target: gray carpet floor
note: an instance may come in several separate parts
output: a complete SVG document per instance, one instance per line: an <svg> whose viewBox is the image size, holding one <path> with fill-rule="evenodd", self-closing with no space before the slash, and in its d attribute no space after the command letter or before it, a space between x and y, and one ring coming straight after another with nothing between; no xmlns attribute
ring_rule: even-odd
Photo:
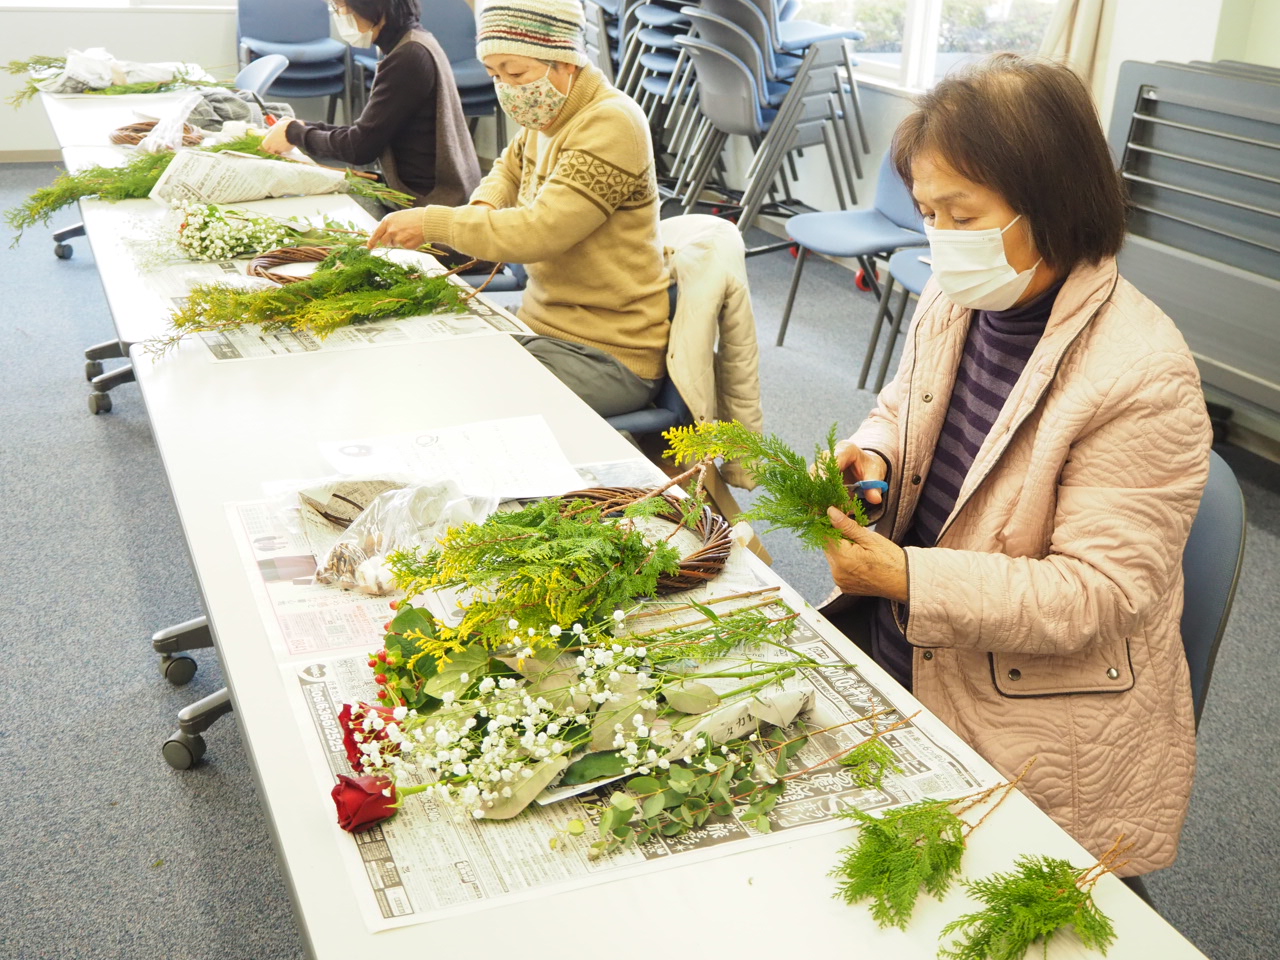
<svg viewBox="0 0 1280 960"><path fill-rule="evenodd" d="M222 685L213 652L197 653L202 668L189 686L175 689L159 676L149 633L200 613L199 601L155 446L135 386L117 389L113 414L92 418L85 407L82 349L114 336L88 245L80 239L70 262L53 258L46 230L35 229L16 250L5 249L0 355L4 365L4 416L0 436L0 525L7 546L0 568L0 744L6 812L0 849L0 958L259 960L301 957L303 951L235 723L225 719L210 731L208 762L185 774L168 769L158 753L179 709ZM1244 484L1251 519L1245 572L1200 733L1201 759L1194 801L1178 865L1148 881L1158 906L1169 920L1214 960L1275 958L1280 938L1280 898L1272 871L1280 860L1280 792L1277 787L1280 670L1272 634L1280 618L1276 571L1280 550L1280 468L1228 446L1223 450ZM854 291L849 272L817 260L810 264L785 347L772 346L793 262L784 251L753 259L749 264L760 331L766 426L800 449L809 449L834 421L845 434L866 414L874 398L853 388L873 309L869 296ZM778 569L812 601L825 595L828 583L822 555L803 552L786 536L766 535ZM8 208L51 178L50 165L0 165L0 208Z"/></svg>

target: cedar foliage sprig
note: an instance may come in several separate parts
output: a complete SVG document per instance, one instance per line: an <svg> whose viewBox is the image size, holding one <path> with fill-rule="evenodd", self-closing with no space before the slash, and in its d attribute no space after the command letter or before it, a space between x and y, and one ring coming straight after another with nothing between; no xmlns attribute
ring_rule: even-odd
<svg viewBox="0 0 1280 960"><path fill-rule="evenodd" d="M859 840L840 851L843 860L828 874L839 881L835 896L851 905L870 898L872 918L882 927L892 926L905 929L922 888L935 897L943 896L957 877L968 836L983 823L1016 786L1035 762L1034 757L1016 778L964 797L948 800L924 800L888 811L877 817L851 806L841 810L837 815L859 824ZM966 822L962 815L995 798L996 802L973 824Z"/></svg>
<svg viewBox="0 0 1280 960"><path fill-rule="evenodd" d="M1123 834L1099 861L1084 871L1063 859L1044 856L1019 856L1013 871L963 883L970 894L985 905L985 909L964 915L943 927L942 936L960 934L950 945L941 948L938 955L945 960L1020 960L1034 944L1041 943L1047 953L1048 942L1060 931L1071 926L1082 944L1105 955L1115 938L1114 926L1093 900L1092 891L1098 879L1126 863L1118 860L1129 847L1120 848Z"/></svg>
<svg viewBox="0 0 1280 960"><path fill-rule="evenodd" d="M717 457L737 461L766 491L739 519L767 523L770 529L788 529L794 531L806 546L819 549L842 539L826 514L827 507L835 507L864 526L869 522L861 501L851 495L836 461L836 425L832 426L826 439L826 447L817 444L812 467L777 436L757 434L737 421L707 422L672 429L663 434L671 448L663 455L681 462Z"/></svg>
<svg viewBox="0 0 1280 960"><path fill-rule="evenodd" d="M429 590L451 587L472 591L472 599L458 627L439 627L441 637L475 640L492 649L519 639L527 629L545 630L547 624L598 623L632 604L637 598L655 593L659 578L679 570L680 554L668 542L648 543L640 529L606 516L618 508L550 497L513 512L496 513L482 522L451 529L435 549L398 552L388 558L397 586L405 590L408 598ZM643 515L653 511L647 500L634 509Z"/></svg>
<svg viewBox="0 0 1280 960"><path fill-rule="evenodd" d="M864 789L878 789L882 787L884 779L890 773L902 774L903 770L897 761L897 756L890 747L879 739L875 738L867 741L844 756L839 763L849 771L855 785Z"/></svg>
<svg viewBox="0 0 1280 960"><path fill-rule="evenodd" d="M312 333L321 339L344 325L380 319L460 310L461 291L445 277L428 277L415 267L404 266L370 252L358 241L338 246L307 279L267 289L250 289L219 283L201 284L193 287L184 304L170 319L178 334L149 342L153 352L162 353L188 334L232 329L248 324L260 324L267 330L284 328Z"/></svg>
<svg viewBox="0 0 1280 960"><path fill-rule="evenodd" d="M93 166L75 173L61 171L51 185L39 189L21 204L5 212L5 222L17 232L11 246L17 246L25 229L38 223L47 225L54 212L84 198L94 197L111 202L147 198L175 155L171 150L155 153L137 152L119 166ZM345 175L345 192L401 206L411 205L413 198L376 181L368 179L348 170ZM262 137L252 132L224 143L190 148L214 152L233 152L284 162L293 162L261 149Z"/></svg>

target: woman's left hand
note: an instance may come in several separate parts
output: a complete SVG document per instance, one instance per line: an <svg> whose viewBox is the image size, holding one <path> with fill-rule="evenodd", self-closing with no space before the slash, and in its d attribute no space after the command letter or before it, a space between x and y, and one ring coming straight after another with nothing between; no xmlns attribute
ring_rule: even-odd
<svg viewBox="0 0 1280 960"><path fill-rule="evenodd" d="M423 208L412 208L387 214L380 222L367 243L369 250L378 247L397 247L414 250L423 246L426 241L424 236L422 224L423 216Z"/></svg>
<svg viewBox="0 0 1280 960"><path fill-rule="evenodd" d="M279 155L288 153L295 148L287 139L286 131L290 123L295 121L287 118L279 120L269 129L262 142L261 148L267 152Z"/></svg>
<svg viewBox="0 0 1280 960"><path fill-rule="evenodd" d="M908 584L906 556L902 548L889 539L860 525L833 507L827 511L832 523L844 539L827 547L825 551L835 585L845 594L864 596L877 596L900 602L906 602L908 598Z"/></svg>

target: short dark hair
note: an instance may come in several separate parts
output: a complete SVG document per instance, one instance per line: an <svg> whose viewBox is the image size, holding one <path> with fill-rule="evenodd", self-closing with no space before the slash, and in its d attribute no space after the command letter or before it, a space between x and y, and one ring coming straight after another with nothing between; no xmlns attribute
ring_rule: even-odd
<svg viewBox="0 0 1280 960"><path fill-rule="evenodd" d="M1080 262L1095 263L1118 252L1125 239L1127 213L1125 188L1112 159L1089 93L1081 79L1064 65L1041 58L999 53L945 78L916 101L916 110L897 127L891 149L892 164L910 189L912 161L923 152L934 151L957 173L998 193L1030 224L1036 247L1049 265L1065 272Z"/></svg>
<svg viewBox="0 0 1280 960"><path fill-rule="evenodd" d="M418 25L420 21L421 11L419 0L341 0L342 4L349 10L372 24L385 20L384 29L391 31Z"/></svg>

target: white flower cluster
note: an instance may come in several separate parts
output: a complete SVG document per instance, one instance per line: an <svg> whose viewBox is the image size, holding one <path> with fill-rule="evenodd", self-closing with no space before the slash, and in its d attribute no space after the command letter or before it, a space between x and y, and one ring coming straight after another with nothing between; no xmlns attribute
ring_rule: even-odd
<svg viewBox="0 0 1280 960"><path fill-rule="evenodd" d="M279 247L297 235L297 231L276 219L243 211L225 209L212 204L195 204L176 201L172 205L182 218L177 230L176 244L182 255L191 260L220 261Z"/></svg>
<svg viewBox="0 0 1280 960"><path fill-rule="evenodd" d="M652 675L647 648L584 635L584 628L576 623L571 630L583 643L551 664L535 660L526 636L512 636L516 675L483 677L474 685L465 673L460 679L470 692L464 701L446 693L443 706L429 715L400 708L391 723L371 711L361 721L367 740L359 745L370 767L390 773L397 782L433 781L435 794L443 800L460 802L474 818L483 819L497 806L522 808L562 770L573 754L606 750L620 750L626 775L669 768L672 761L698 748L691 733L677 733L667 720L657 719L661 681ZM565 632L554 626L546 632L556 637Z"/></svg>

